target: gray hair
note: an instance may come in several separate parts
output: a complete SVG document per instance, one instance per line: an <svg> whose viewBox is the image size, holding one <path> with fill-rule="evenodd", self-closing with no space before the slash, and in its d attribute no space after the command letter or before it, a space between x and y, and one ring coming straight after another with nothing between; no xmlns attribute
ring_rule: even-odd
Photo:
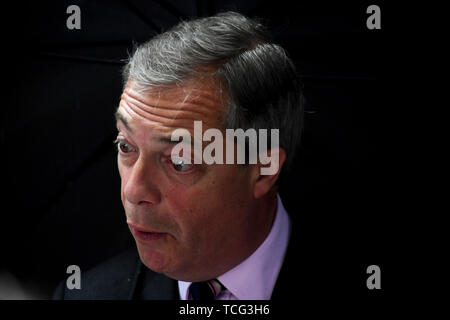
<svg viewBox="0 0 450 320"><path fill-rule="evenodd" d="M248 18L236 12L226 12L209 17L188 21L183 21L171 29L153 38L149 41L137 47L124 69L123 75L125 84L130 79L140 87L145 88L175 84L199 74L202 66L213 66L215 70L214 75L219 75L219 79L226 89L228 98L225 114L225 128L236 129L279 129L280 145L287 153L287 158L283 168L289 167L299 146L303 122L304 101L301 82L293 64L282 47L272 42L267 29L257 20Z"/></svg>

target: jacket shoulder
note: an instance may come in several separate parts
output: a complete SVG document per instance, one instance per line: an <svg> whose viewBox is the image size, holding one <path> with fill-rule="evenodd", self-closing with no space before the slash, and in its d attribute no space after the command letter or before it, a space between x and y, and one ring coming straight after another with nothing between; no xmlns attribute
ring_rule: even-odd
<svg viewBox="0 0 450 320"><path fill-rule="evenodd" d="M81 271L81 289L68 289L66 285L66 279L60 282L54 293L53 299L76 300L120 300L131 299L133 294L135 285L140 272L140 263L136 248L133 247L101 263L85 272Z"/></svg>

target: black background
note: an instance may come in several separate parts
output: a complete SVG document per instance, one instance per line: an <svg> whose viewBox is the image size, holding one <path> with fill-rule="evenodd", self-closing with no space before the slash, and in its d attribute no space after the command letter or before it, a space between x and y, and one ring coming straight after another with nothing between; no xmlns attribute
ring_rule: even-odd
<svg viewBox="0 0 450 320"><path fill-rule="evenodd" d="M113 144L116 132L113 114L119 102L122 87L121 66L134 46L173 26L181 19L211 15L219 11L232 10L265 19L275 36L275 40L287 50L302 75L307 102L303 140L293 171L281 181L280 193L286 208L297 225L307 251L316 250L317 265L333 286L333 278L345 290L367 299L389 295L401 280L395 274L400 267L397 262L402 252L399 229L403 217L397 188L402 174L397 167L395 132L392 117L399 107L393 98L397 62L394 47L399 44L393 35L393 12L382 2L329 3L318 1L291 2L271 1L156 1L60 1L12 5L4 8L3 39L8 49L2 52L4 89L1 126L2 176L5 189L2 193L1 246L0 266L12 273L28 291L39 297L50 297L53 289L66 275L66 266L76 263L83 271L129 246L133 241L126 225L120 198L120 183ZM382 291L369 291L366 286L366 267L372 264L379 265L382 271ZM381 30L368 30L366 9L371 3L381 6ZM81 30L68 30L66 9L71 3L81 7ZM304 250L299 246L299 259Z"/></svg>

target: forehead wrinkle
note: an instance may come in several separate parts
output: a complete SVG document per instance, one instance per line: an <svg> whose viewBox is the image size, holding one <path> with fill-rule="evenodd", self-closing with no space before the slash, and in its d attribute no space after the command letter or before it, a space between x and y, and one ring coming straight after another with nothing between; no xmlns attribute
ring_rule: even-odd
<svg viewBox="0 0 450 320"><path fill-rule="evenodd" d="M208 110L221 111L222 105L223 107L221 94L217 94L214 92L207 90L197 89L193 88L183 102L187 102L193 104L206 108ZM200 94L191 94L196 91Z"/></svg>
<svg viewBox="0 0 450 320"><path fill-rule="evenodd" d="M156 123L168 127L181 127L184 122L188 123L192 123L199 118L186 116L174 118L169 117L152 113L146 112L130 103L126 103L128 109L132 111L135 115L141 119ZM125 105L125 102L120 103ZM179 123L174 123L178 121Z"/></svg>
<svg viewBox="0 0 450 320"><path fill-rule="evenodd" d="M203 81L204 85L203 88L199 87L197 82L191 80L181 84L177 84L174 86L154 88L149 90L141 91L133 89L132 84L128 84L124 92L129 96L149 105L153 104L156 107L171 109L173 109L172 106L176 105L178 109L188 102L191 104L195 105L195 109L203 108L207 111L214 110L220 110L223 105L223 98L222 81L216 81L219 83L208 81ZM171 95L179 98L180 102L174 103L172 97L169 99L163 97ZM151 104L148 100L157 95L156 101ZM199 94L191 94L199 91ZM185 94L181 97L181 92ZM192 110L194 113L196 110Z"/></svg>
<svg viewBox="0 0 450 320"><path fill-rule="evenodd" d="M133 104L137 107L147 112L157 115L166 116L172 118L172 114L176 116L177 112L184 111L191 113L195 113L201 116L207 117L211 108L206 108L189 103L185 102L188 96L180 103L172 103L169 101L163 100L161 104L161 100L160 95L158 95L158 99L154 105L142 99L142 100L126 92L122 93L122 99L127 101L128 104ZM185 106L193 106L188 110L180 110Z"/></svg>
<svg viewBox="0 0 450 320"><path fill-rule="evenodd" d="M192 88L188 88L188 91L184 86L182 89L185 95L183 102L174 104L174 105L181 114L184 110L181 109L188 109L187 112L196 113L207 118L209 116L214 116L214 112L220 110L220 104L217 108L217 102L219 101L215 95L207 91L200 89ZM200 91L200 93L196 95L192 93L196 91ZM179 113L175 114L173 119L177 118L178 114Z"/></svg>
<svg viewBox="0 0 450 320"><path fill-rule="evenodd" d="M146 119L156 122L162 122L157 119L166 119L173 120L175 115L179 111L171 109L161 110L161 108L150 106L144 104L139 101L132 98L126 98L121 100L121 104L125 107L126 106L132 110L136 114ZM181 119L195 119L189 117L189 113L186 112Z"/></svg>
<svg viewBox="0 0 450 320"><path fill-rule="evenodd" d="M137 117L146 121L152 122L162 129L177 128L183 127L191 131L195 120L203 120L203 129L216 127L223 128L224 107L223 100L224 100L221 80L218 85L210 81L177 83L176 86L153 88L143 91L134 89L132 79L128 83L122 95L122 107L129 109Z"/></svg>
<svg viewBox="0 0 450 320"><path fill-rule="evenodd" d="M185 96L182 102L174 104L177 109L180 112L174 115L173 119L179 118L180 114L182 116L184 111L188 113L195 113L200 115L204 117L203 119L197 118L193 120L203 120L203 122L208 123L210 119L219 119L223 116L223 112L222 108L223 104L223 99L211 93L204 90L192 88L187 92L183 87L183 92L185 92ZM192 94L196 91L199 91L199 94ZM163 104L165 101L163 99Z"/></svg>
<svg viewBox="0 0 450 320"><path fill-rule="evenodd" d="M193 90L192 89L188 91L190 92L186 93L186 89L184 87L183 90L184 94L185 92L185 96L182 102L181 101L180 109L189 97L191 94Z"/></svg>
<svg viewBox="0 0 450 320"><path fill-rule="evenodd" d="M133 108L130 103L126 102L123 100L121 100L119 104L119 108L122 108L125 112L129 114L130 118L132 118L134 117L145 121L146 120L154 123L161 124L161 123L154 119L153 120L149 119L142 115Z"/></svg>
<svg viewBox="0 0 450 320"><path fill-rule="evenodd" d="M172 108L163 108L152 106L142 102L126 93L123 93L121 102L122 106L130 108L133 113L144 119L159 123L163 123L166 119L170 121L166 126L177 127L174 123L177 120L181 121L186 120L194 121L197 120L202 120L206 126L214 126L212 122L219 118L214 114L217 108L210 108L188 102L184 102L184 104L178 103L174 105L178 108L176 109ZM197 95L187 94L187 100L190 100L196 97L200 97ZM217 123L213 123L216 127Z"/></svg>
<svg viewBox="0 0 450 320"><path fill-rule="evenodd" d="M172 120L176 120L177 119L177 115L181 112L181 110L183 107L186 101L192 92L192 90L190 90L187 94L185 88L183 88L183 92L185 93L185 96L183 100L180 104L175 104L175 106L180 105L176 109L178 112L174 114L174 118L173 116ZM200 110L191 110L194 112L201 113ZM160 96L160 90L159 92L159 98Z"/></svg>
<svg viewBox="0 0 450 320"><path fill-rule="evenodd" d="M193 123L192 119L177 119L181 122L176 124L175 125L174 121L170 121L169 123L164 123L155 119L150 119L145 116L142 115L137 111L132 108L123 106L122 102L119 106L119 109L122 109L124 113L128 114L130 118L136 118L144 121L145 122L150 122L151 124L156 125L155 129L161 131L168 131L167 128L178 128L183 127L187 129L193 129Z"/></svg>

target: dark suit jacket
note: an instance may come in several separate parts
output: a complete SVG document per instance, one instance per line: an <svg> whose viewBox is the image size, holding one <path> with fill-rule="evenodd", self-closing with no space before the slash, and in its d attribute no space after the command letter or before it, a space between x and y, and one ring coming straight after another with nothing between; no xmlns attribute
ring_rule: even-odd
<svg viewBox="0 0 450 320"><path fill-rule="evenodd" d="M75 289L69 290L64 279L55 290L53 299L79 300L91 299L124 300L130 299L143 300L173 300L179 299L178 285L176 280L169 278L162 274L153 272L141 263L136 247L134 247L81 274L81 289ZM308 244L300 244L293 225L286 255L272 295L272 300L296 300L300 298L312 300L320 297L324 298L323 286L328 282L320 277L324 275L307 249Z"/></svg>

